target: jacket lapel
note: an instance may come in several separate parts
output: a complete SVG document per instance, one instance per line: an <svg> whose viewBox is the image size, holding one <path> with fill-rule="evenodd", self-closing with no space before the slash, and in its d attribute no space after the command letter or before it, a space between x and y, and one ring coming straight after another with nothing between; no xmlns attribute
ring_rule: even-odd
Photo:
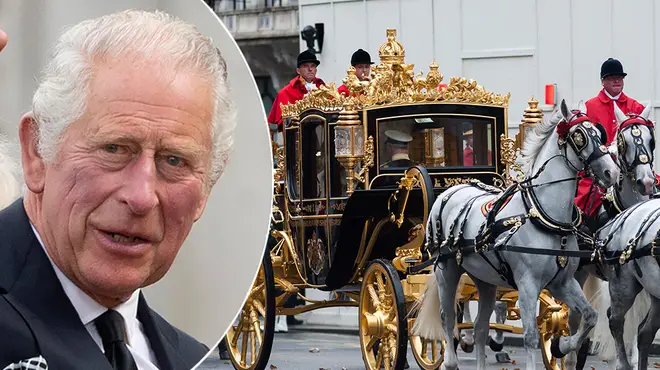
<svg viewBox="0 0 660 370"><path fill-rule="evenodd" d="M138 307L137 317L142 324L146 335L156 358L159 370L173 370L178 369L191 368L192 366L185 361L179 354L179 340L178 333L162 318L149 308L143 294L140 292Z"/></svg>
<svg viewBox="0 0 660 370"><path fill-rule="evenodd" d="M15 307L20 308L27 324L30 328L41 353L53 368L66 367L73 369L78 368L111 369L109 363L82 323L75 309L64 292L46 255L31 229L21 198L0 214L0 259L8 269L4 273L0 273L0 287L7 291L6 297Z"/></svg>

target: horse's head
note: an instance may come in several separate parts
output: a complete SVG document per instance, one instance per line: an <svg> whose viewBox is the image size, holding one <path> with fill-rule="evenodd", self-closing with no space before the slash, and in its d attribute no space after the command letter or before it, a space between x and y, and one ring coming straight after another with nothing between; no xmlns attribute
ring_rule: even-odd
<svg viewBox="0 0 660 370"><path fill-rule="evenodd" d="M652 105L648 104L640 115L627 115L620 110L618 106L614 104L615 115L619 126L617 136L617 144L618 160L621 165L623 173L626 176L635 184L639 193L643 195L651 195L654 189L654 185L656 180L653 169L653 155L655 147L654 126L653 122L648 119Z"/></svg>
<svg viewBox="0 0 660 370"><path fill-rule="evenodd" d="M563 99L560 106L561 122L557 125L558 141L560 148L564 149L567 160L578 170L584 170L604 187L612 186L616 181L619 175L619 169L606 147L607 137L606 131L603 126L598 123L592 123L586 114L586 108L581 102L577 110L570 111Z"/></svg>

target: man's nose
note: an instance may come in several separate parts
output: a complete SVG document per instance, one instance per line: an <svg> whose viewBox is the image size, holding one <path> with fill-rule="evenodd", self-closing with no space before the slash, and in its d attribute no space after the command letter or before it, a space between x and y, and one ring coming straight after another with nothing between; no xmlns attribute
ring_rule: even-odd
<svg viewBox="0 0 660 370"><path fill-rule="evenodd" d="M122 180L124 183L121 195L122 201L126 203L134 214L143 215L147 214L157 206L159 202L156 192L157 174L156 165L153 156L142 153L127 173L127 177Z"/></svg>

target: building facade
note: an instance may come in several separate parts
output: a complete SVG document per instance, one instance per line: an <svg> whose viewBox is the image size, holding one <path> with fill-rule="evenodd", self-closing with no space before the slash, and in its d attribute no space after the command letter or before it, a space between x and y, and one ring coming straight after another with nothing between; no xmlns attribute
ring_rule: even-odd
<svg viewBox="0 0 660 370"><path fill-rule="evenodd" d="M298 0L204 0L214 10L234 37L249 64L262 97L265 110L268 115L278 90L282 88L292 78L296 75L295 67L300 48L300 40Z"/></svg>
<svg viewBox="0 0 660 370"><path fill-rule="evenodd" d="M542 103L541 107L547 115L555 106L545 104L545 85L556 85L556 104L565 99L570 106L595 96L602 87L599 76L601 63L610 57L620 59L627 74L624 92L645 105L652 104L651 120L658 116L660 105L660 27L656 27L654 20L660 18L660 3L653 0L638 0L630 3L616 0L561 0L551 1L531 0L482 1L474 0L300 0L300 28L323 22L325 31L322 53L317 55L321 63L317 74L328 83L340 84L350 64L351 54L360 47L367 50L378 63L378 49L386 39L386 29L397 29L397 39L405 48L405 62L415 64L415 73L428 72L431 61L438 63L446 84L453 75L473 79L488 90L497 93L511 93L508 116L509 137L514 137L530 96L535 96ZM333 308L306 313L304 318L313 323L357 326L357 310L353 308ZM324 299L328 293L315 291L309 298ZM655 167L660 163L656 154ZM475 303L471 312L477 312Z"/></svg>

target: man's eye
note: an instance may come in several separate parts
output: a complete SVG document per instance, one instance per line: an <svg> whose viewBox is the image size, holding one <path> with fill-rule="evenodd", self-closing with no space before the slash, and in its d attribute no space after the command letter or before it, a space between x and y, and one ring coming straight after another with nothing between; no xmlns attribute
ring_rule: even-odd
<svg viewBox="0 0 660 370"><path fill-rule="evenodd" d="M119 146L115 144L106 144L105 146L105 150L110 153L115 153L119 150Z"/></svg>
<svg viewBox="0 0 660 370"><path fill-rule="evenodd" d="M183 163L183 159L179 157L173 156L168 156L167 159L167 163L172 166L179 166Z"/></svg>

